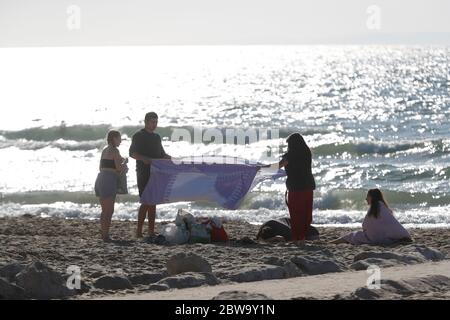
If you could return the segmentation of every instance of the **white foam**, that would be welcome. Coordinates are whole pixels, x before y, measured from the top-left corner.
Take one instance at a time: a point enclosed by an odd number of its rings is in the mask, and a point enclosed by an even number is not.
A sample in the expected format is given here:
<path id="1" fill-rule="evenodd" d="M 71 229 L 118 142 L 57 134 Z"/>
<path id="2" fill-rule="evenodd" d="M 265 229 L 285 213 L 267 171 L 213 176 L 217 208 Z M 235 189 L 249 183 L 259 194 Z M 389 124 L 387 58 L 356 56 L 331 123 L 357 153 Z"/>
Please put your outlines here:
<path id="1" fill-rule="evenodd" d="M 281 210 L 259 209 L 229 210 L 200 208 L 187 203 L 158 205 L 157 210 L 157 221 L 170 221 L 175 219 L 178 209 L 183 208 L 189 211 L 195 216 L 201 217 L 206 216 L 210 217 L 217 216 L 230 220 L 243 220 L 255 224 L 260 224 L 270 220 L 289 216 L 287 209 Z M 15 217 L 25 214 L 30 214 L 41 217 L 53 217 L 73 219 L 99 219 L 101 210 L 100 205 L 79 204 L 68 202 L 56 202 L 51 204 L 29 205 L 23 205 L 16 203 L 2 203 L 0 206 L 0 217 L 4 217 L 8 216 Z M 440 227 L 450 227 L 450 215 L 446 214 L 450 211 L 450 206 L 445 207 L 435 207 L 404 211 L 394 209 L 394 214 L 401 223 L 410 228 L 415 227 L 425 228 Z M 365 211 L 352 210 L 313 210 L 313 224 L 317 226 L 328 227 L 360 227 L 363 219 L 365 215 Z M 115 210 L 113 217 L 114 220 L 136 220 L 139 203 L 116 203 Z"/>

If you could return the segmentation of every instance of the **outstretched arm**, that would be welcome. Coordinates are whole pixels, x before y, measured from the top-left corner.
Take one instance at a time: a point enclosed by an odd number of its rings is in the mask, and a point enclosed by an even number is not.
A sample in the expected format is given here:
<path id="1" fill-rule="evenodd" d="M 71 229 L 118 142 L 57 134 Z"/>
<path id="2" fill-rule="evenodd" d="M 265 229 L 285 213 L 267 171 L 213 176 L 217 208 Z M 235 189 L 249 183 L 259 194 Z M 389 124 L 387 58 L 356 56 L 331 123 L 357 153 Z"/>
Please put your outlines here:
<path id="1" fill-rule="evenodd" d="M 285 159 L 280 160 L 279 162 L 273 163 L 267 166 L 274 167 L 278 167 L 280 169 L 284 167 L 288 164 L 288 161 Z"/>
<path id="2" fill-rule="evenodd" d="M 161 144 L 161 148 L 162 158 L 165 159 L 171 159 L 172 157 L 166 153 L 162 145 L 162 142 Z"/>
<path id="3" fill-rule="evenodd" d="M 278 163 L 280 170 L 283 166 L 284 167 L 288 164 L 288 160 L 284 159 L 283 159 Z"/>
<path id="4" fill-rule="evenodd" d="M 130 155 L 133 159 L 142 161 L 145 164 L 151 164 L 152 159 L 144 156 L 136 152 L 131 152 Z"/>

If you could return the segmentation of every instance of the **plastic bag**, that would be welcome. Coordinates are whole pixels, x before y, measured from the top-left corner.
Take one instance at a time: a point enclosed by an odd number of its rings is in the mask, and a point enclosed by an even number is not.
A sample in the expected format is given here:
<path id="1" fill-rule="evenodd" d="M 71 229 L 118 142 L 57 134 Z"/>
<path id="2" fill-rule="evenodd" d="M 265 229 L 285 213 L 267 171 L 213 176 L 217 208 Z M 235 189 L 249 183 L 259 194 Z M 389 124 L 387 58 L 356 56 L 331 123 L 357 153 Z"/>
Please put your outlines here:
<path id="1" fill-rule="evenodd" d="M 128 169 L 126 169 L 119 173 L 118 178 L 117 194 L 128 194 L 127 181 L 127 175 Z"/>
<path id="2" fill-rule="evenodd" d="M 206 225 L 198 223 L 195 223 L 191 224 L 189 243 L 207 243 L 211 242 L 211 236 L 209 231 Z"/>
<path id="3" fill-rule="evenodd" d="M 229 237 L 224 228 L 222 221 L 219 217 L 214 217 L 210 219 L 208 219 L 205 223 L 206 225 L 210 227 L 210 232 L 211 242 L 225 242 L 229 241 Z"/>
<path id="4" fill-rule="evenodd" d="M 211 219 L 211 225 L 214 227 L 218 228 L 222 228 L 222 222 L 220 218 L 215 216 L 212 218 Z"/>
<path id="5" fill-rule="evenodd" d="M 179 209 L 175 220 L 175 224 L 178 225 L 182 225 L 184 224 L 189 230 L 191 226 L 191 225 L 195 223 L 195 217 L 189 212 L 183 209 Z"/>
<path id="6" fill-rule="evenodd" d="M 214 242 L 227 242 L 229 239 L 228 235 L 225 230 L 223 226 L 222 226 L 219 228 L 213 226 L 211 232 L 211 241 Z"/>
<path id="7" fill-rule="evenodd" d="M 182 244 L 188 242 L 189 240 L 190 233 L 189 232 L 184 224 L 178 225 L 171 223 L 168 224 L 163 226 L 162 227 L 160 233 L 164 236 L 167 242 L 173 244 Z"/>

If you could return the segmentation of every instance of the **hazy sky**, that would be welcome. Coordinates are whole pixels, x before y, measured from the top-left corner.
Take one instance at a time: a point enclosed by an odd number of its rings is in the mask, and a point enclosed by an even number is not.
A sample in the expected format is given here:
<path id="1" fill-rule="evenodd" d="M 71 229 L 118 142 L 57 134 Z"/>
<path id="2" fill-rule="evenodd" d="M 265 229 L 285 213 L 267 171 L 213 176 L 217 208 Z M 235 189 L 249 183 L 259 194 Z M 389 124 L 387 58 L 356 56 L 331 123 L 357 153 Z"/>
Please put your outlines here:
<path id="1" fill-rule="evenodd" d="M 450 45 L 450 0 L 250 0 L 71 0 L 0 0 L 0 46 L 116 45 L 183 44 L 295 44 L 321 43 L 325 44 L 348 43 L 436 43 Z"/>

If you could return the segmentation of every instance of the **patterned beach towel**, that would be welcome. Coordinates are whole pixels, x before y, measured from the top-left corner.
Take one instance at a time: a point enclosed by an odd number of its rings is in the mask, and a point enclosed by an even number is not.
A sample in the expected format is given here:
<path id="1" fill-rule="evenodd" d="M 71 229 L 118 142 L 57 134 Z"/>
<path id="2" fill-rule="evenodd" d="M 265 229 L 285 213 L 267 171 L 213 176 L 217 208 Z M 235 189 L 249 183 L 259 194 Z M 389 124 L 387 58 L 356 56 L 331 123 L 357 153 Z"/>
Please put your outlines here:
<path id="1" fill-rule="evenodd" d="M 204 201 L 216 203 L 227 209 L 236 209 L 249 191 L 260 182 L 266 179 L 275 179 L 286 175 L 284 170 L 275 169 L 258 163 L 251 163 L 247 160 L 230 157 L 213 156 L 215 157 L 195 157 L 172 160 L 166 160 L 160 159 L 152 161 L 150 178 L 141 198 L 141 203 L 150 204 L 158 204 L 185 201 Z"/>

